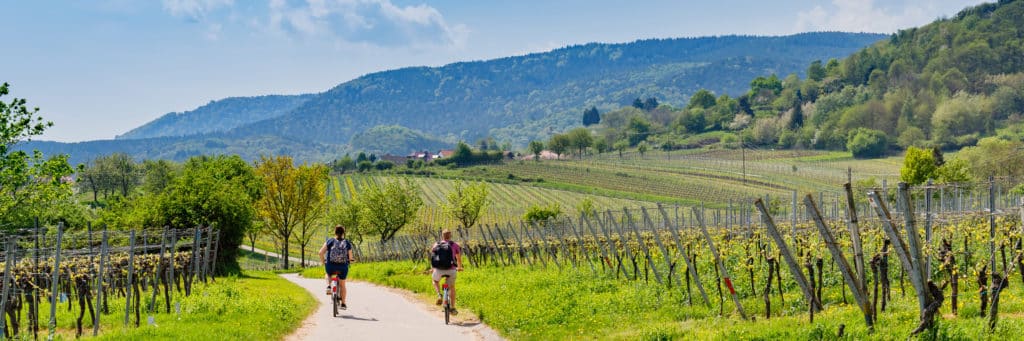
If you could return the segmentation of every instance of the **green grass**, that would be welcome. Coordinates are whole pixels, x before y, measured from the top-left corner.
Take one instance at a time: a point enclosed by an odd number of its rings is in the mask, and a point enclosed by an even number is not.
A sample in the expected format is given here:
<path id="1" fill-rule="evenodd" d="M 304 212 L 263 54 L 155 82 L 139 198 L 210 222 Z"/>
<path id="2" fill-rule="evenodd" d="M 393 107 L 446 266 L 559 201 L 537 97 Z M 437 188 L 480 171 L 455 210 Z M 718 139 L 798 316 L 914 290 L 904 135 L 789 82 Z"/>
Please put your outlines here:
<path id="1" fill-rule="evenodd" d="M 760 297 L 744 297 L 742 301 L 748 313 L 756 316 L 756 321 L 744 321 L 734 311 L 732 303 L 726 297 L 723 317 L 718 315 L 717 294 L 714 285 L 705 285 L 716 307 L 708 309 L 698 305 L 689 306 L 681 290 L 643 282 L 593 276 L 588 270 L 529 269 L 519 266 L 502 268 L 491 267 L 471 268 L 459 274 L 459 309 L 469 309 L 505 337 L 515 340 L 586 339 L 657 340 L 677 339 L 724 340 L 834 340 L 840 324 L 845 324 L 845 339 L 869 339 L 884 340 L 907 339 L 917 322 L 916 303 L 908 287 L 908 296 L 901 297 L 898 279 L 894 279 L 891 303 L 887 312 L 880 312 L 874 334 L 868 334 L 860 312 L 850 297 L 850 304 L 841 303 L 837 285 L 829 285 L 833 292 L 826 291 L 826 308 L 810 323 L 795 288 L 786 292 L 786 305 L 773 299 L 773 317 L 765 321 Z M 931 335 L 924 335 L 920 339 L 977 340 L 982 339 L 1005 340 L 1024 335 L 1024 288 L 1018 285 L 1003 291 L 1000 321 L 995 333 L 988 333 L 985 319 L 978 316 L 977 297 L 965 291 L 961 293 L 960 317 L 949 316 L 948 299 L 942 311 L 944 315 Z M 404 262 L 362 263 L 352 268 L 350 278 L 411 290 L 426 299 L 433 295 L 425 263 Z M 307 269 L 302 275 L 313 278 L 322 278 L 323 269 Z"/>
<path id="2" fill-rule="evenodd" d="M 140 327 L 134 327 L 134 313 L 129 327 L 124 326 L 125 300 L 120 297 L 110 297 L 109 302 L 110 314 L 102 314 L 99 336 L 93 339 L 109 340 L 280 340 L 298 327 L 303 319 L 317 306 L 314 298 L 303 289 L 270 272 L 247 272 L 241 276 L 221 277 L 206 285 L 196 284 L 189 298 L 177 293 L 172 302 L 180 302 L 181 314 L 177 314 L 173 304 L 170 315 L 162 310 L 154 314 L 147 313 L 146 308 L 150 292 L 143 301 Z M 79 313 L 77 298 L 72 297 L 72 310 L 68 310 L 68 302 L 59 304 L 57 308 L 57 339 L 74 339 L 76 326 L 75 321 Z M 46 338 L 50 305 L 44 302 L 40 307 L 40 338 Z M 92 338 L 91 318 L 86 315 L 83 321 L 83 337 Z M 22 321 L 21 334 L 26 335 L 27 317 Z M 161 295 L 157 300 L 158 307 L 164 308 Z M 155 325 L 148 324 L 147 319 L 152 314 Z M 23 316 L 27 316 L 27 304 L 23 304 Z"/>

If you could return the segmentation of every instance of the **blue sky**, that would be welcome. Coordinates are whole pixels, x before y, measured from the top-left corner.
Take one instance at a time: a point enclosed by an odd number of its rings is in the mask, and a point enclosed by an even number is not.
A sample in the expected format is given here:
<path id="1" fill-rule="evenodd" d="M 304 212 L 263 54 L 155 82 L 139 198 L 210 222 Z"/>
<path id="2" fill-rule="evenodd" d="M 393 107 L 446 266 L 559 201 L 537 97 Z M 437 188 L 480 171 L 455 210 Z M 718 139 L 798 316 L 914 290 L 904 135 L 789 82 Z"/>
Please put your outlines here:
<path id="1" fill-rule="evenodd" d="M 898 29 L 922 25 L 984 1 L 971 0 L 874 1 L 870 0 L 792 1 L 624 1 L 618 0 L 474 1 L 340 0 L 298 0 L 28 1 L 0 0 L 0 32 L 4 32 L 0 66 L 0 82 L 10 82 L 13 97 L 27 98 L 30 106 L 40 107 L 42 116 L 56 124 L 38 139 L 70 142 L 111 138 L 169 112 L 188 111 L 211 101 L 227 97 L 320 92 L 364 74 L 415 65 L 438 66 L 457 61 L 480 60 L 541 51 L 586 42 L 626 42 L 638 39 L 737 34 L 781 35 L 810 31 L 894 32 Z"/>

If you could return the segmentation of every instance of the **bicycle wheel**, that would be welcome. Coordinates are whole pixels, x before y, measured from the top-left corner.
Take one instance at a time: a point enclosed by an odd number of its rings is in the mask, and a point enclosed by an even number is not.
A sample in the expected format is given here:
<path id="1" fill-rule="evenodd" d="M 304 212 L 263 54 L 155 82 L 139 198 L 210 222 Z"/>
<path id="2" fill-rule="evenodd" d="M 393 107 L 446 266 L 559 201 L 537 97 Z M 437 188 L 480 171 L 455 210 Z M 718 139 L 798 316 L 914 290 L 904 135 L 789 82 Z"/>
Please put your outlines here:
<path id="1" fill-rule="evenodd" d="M 445 324 L 448 325 L 450 322 L 450 306 L 449 293 L 447 288 L 445 288 L 444 293 L 443 311 L 444 311 Z"/>
<path id="2" fill-rule="evenodd" d="M 336 317 L 339 315 L 339 300 L 340 302 L 339 294 L 336 286 L 332 293 L 333 312 L 333 316 Z"/>

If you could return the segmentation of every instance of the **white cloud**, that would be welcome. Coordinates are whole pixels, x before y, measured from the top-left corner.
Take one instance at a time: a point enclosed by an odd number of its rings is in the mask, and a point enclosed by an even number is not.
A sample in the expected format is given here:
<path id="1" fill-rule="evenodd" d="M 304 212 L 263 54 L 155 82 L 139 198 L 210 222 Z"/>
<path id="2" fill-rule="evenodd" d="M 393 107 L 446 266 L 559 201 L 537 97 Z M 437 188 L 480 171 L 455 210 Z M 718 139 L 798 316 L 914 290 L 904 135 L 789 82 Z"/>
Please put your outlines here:
<path id="1" fill-rule="evenodd" d="M 172 15 L 198 21 L 204 18 L 210 12 L 222 7 L 228 7 L 233 4 L 233 0 L 163 0 L 163 8 Z"/>
<path id="2" fill-rule="evenodd" d="M 443 46 L 463 46 L 469 31 L 464 25 L 451 25 L 446 22 L 443 16 L 437 9 L 427 5 L 399 6 L 394 4 L 389 0 L 307 0 L 303 3 L 294 3 L 283 0 L 271 0 L 269 8 L 269 27 L 278 33 L 294 34 L 305 37 L 331 38 L 350 43 L 366 43 L 383 46 L 410 46 L 414 47 Z"/>
<path id="3" fill-rule="evenodd" d="M 800 11 L 797 15 L 797 20 L 795 26 L 795 31 L 821 31 L 826 30 L 835 31 L 872 32 L 890 33 L 906 28 L 922 25 L 934 20 L 939 13 L 932 1 L 904 1 L 902 9 L 890 8 L 882 8 L 876 5 L 874 0 L 833 0 L 830 10 L 818 4 L 806 11 Z M 900 2 L 888 2 L 889 6 Z"/>

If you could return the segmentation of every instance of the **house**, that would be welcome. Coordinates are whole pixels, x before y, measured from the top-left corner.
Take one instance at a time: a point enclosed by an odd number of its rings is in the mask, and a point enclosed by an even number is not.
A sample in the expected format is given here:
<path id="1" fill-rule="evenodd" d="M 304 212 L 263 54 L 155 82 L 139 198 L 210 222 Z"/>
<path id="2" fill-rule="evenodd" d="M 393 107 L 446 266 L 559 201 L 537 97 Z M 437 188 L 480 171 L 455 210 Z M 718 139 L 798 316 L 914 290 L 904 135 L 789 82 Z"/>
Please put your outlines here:
<path id="1" fill-rule="evenodd" d="M 389 153 L 388 153 L 379 157 L 380 161 L 381 160 L 389 161 L 396 165 L 405 165 L 407 158 L 407 157 L 399 155 L 393 155 Z"/>
<path id="2" fill-rule="evenodd" d="M 440 150 L 438 153 L 436 158 L 447 158 L 452 156 L 455 152 L 455 150 Z"/>

